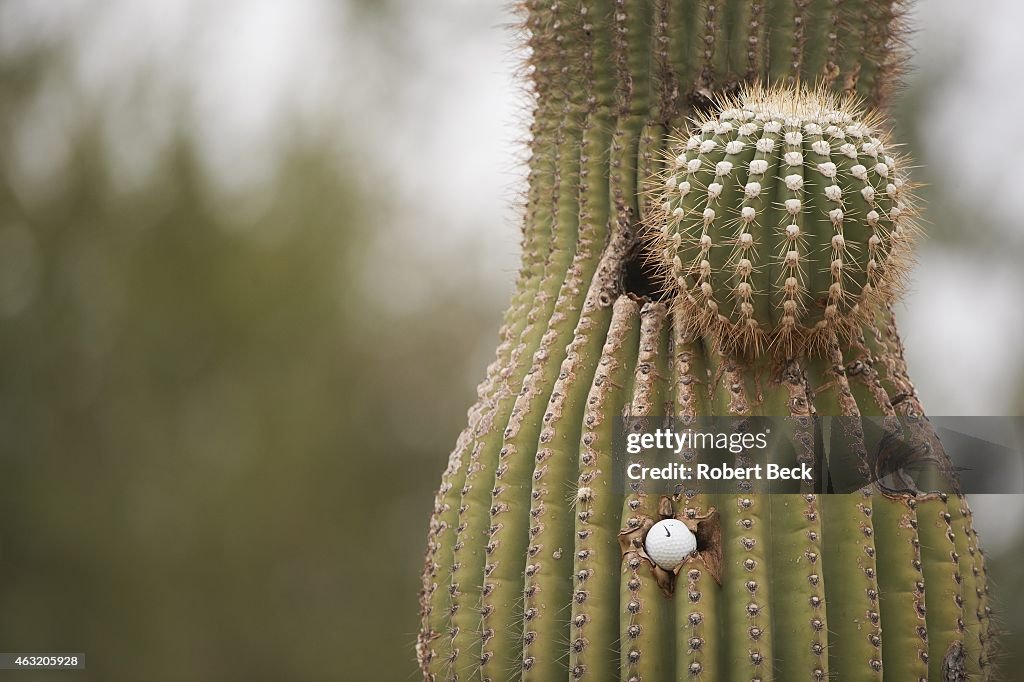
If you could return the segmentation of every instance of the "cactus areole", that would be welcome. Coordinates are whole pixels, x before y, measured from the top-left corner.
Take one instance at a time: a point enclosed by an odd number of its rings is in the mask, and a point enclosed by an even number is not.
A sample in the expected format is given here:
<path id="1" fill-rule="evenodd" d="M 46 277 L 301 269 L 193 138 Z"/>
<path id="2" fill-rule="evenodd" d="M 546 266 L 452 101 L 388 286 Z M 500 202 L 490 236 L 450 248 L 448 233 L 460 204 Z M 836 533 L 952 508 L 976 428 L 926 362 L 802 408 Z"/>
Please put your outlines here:
<path id="1" fill-rule="evenodd" d="M 909 378 L 892 308 L 910 266 L 917 209 L 906 164 L 888 137 L 885 106 L 904 64 L 904 5 L 896 0 L 572 0 L 525 1 L 520 7 L 534 104 L 522 247 L 522 263 L 497 350 L 443 474 L 430 519 L 423 576 L 417 657 L 425 680 L 743 680 L 992 680 L 990 605 L 985 564 L 966 499 L 955 484 L 929 493 L 870 476 L 875 437 L 859 425 L 869 417 L 897 424 L 950 472 Z M 648 462 L 650 477 L 628 477 L 617 454 L 620 435 L 667 424 L 695 425 L 710 417 L 742 426 L 762 417 L 786 420 L 788 427 L 729 457 L 741 473 L 710 488 L 655 485 L 662 462 Z M 750 476 L 760 463 L 792 474 L 770 490 Z M 856 453 L 846 471 L 835 455 L 840 449 Z M 700 452 L 685 451 L 680 462 L 705 463 Z M 838 492 L 847 472 L 857 484 Z"/>

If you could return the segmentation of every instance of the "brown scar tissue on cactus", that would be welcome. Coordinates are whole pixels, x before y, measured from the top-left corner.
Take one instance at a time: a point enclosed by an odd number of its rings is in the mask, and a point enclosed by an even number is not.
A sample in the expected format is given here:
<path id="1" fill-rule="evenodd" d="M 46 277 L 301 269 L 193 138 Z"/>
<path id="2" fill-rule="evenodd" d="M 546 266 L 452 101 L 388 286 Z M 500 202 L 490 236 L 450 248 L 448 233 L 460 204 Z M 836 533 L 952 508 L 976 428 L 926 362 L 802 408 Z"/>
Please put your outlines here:
<path id="1" fill-rule="evenodd" d="M 492 362 L 445 468 L 430 516 L 420 598 L 421 624 L 416 653 L 425 681 L 622 680 L 994 680 L 988 577 L 967 501 L 956 486 L 928 494 L 870 479 L 847 494 L 827 490 L 822 481 L 796 482 L 780 494 L 743 479 L 714 490 L 676 489 L 663 494 L 644 481 L 622 484 L 615 434 L 654 420 L 787 418 L 793 426 L 791 463 L 819 467 L 840 448 L 863 454 L 875 446 L 864 419 L 894 420 L 949 469 L 911 382 L 891 305 L 909 268 L 916 211 L 906 164 L 887 134 L 885 108 L 905 62 L 905 6 L 898 0 L 537 0 L 520 5 L 533 103 L 521 267 Z M 661 521 L 669 533 L 663 540 L 649 534 Z M 735 463 L 749 465 L 757 454 L 742 452 Z M 842 428 L 825 427 L 827 417 L 843 418 Z M 673 552 L 696 545 L 674 566 Z"/>

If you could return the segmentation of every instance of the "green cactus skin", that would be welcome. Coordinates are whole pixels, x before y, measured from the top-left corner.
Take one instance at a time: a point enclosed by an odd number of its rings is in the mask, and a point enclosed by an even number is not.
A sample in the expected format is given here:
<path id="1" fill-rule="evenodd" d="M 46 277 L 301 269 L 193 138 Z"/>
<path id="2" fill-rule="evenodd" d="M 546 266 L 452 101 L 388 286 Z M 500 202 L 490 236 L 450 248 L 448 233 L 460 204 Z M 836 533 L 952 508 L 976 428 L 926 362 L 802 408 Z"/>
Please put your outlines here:
<path id="1" fill-rule="evenodd" d="M 593 680 L 618 680 L 619 613 L 612 605 L 618 603 L 621 559 L 617 537 L 621 526 L 619 496 L 612 493 L 610 478 L 613 424 L 624 412 L 627 397 L 633 393 L 635 359 L 639 350 L 639 323 L 640 305 L 628 297 L 621 297 L 615 303 L 612 321 L 596 374 L 588 395 L 579 459 L 579 484 L 576 490 L 575 511 L 575 542 L 573 554 L 573 572 L 576 582 L 572 597 L 570 640 L 568 669 L 588 672 Z"/>
<path id="2" fill-rule="evenodd" d="M 522 5 L 524 34 L 531 53 L 528 74 L 535 95 L 520 274 L 500 332 L 498 348 L 444 471 L 430 520 L 423 578 L 417 654 L 425 680 L 848 680 L 992 679 L 992 629 L 985 562 L 963 495 L 888 495 L 873 489 L 850 495 L 816 495 L 798 485 L 782 495 L 739 484 L 733 493 L 660 498 L 640 487 L 624 496 L 611 487 L 611 429 L 623 415 L 788 415 L 805 418 L 768 457 L 793 463 L 815 457 L 813 417 L 820 415 L 920 418 L 921 438 L 930 435 L 907 370 L 894 318 L 884 300 L 866 302 L 853 324 L 821 334 L 816 352 L 741 353 L 685 306 L 655 301 L 658 286 L 639 254 L 649 234 L 641 219 L 659 206 L 640 190 L 670 153 L 672 135 L 692 117 L 716 115 L 713 103 L 761 80 L 794 88 L 804 83 L 860 98 L 868 109 L 883 108 L 903 68 L 903 5 L 897 0 L 572 0 L 529 0 Z M 673 580 L 653 569 L 636 541 L 648 525 L 665 514 L 720 532 L 721 555 L 694 554 Z M 865 434 L 831 433 L 831 438 L 868 438 Z"/>

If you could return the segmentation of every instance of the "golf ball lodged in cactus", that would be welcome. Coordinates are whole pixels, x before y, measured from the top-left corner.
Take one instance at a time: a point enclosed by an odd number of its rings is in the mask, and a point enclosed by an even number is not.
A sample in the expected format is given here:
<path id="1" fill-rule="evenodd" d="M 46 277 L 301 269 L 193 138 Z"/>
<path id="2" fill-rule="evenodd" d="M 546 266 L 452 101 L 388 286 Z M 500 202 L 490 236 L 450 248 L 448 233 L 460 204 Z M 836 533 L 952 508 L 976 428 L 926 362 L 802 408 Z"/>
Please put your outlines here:
<path id="1" fill-rule="evenodd" d="M 735 99 L 724 99 L 720 113 L 695 120 L 690 134 L 669 143 L 667 168 L 651 182 L 651 258 L 656 260 L 673 300 L 693 314 L 707 332 L 721 337 L 726 348 L 755 353 L 765 348 L 778 349 L 786 357 L 805 346 L 820 350 L 834 333 L 846 339 L 864 319 L 864 311 L 889 302 L 898 291 L 908 269 L 909 245 L 915 231 L 913 206 L 902 162 L 875 121 L 852 104 L 824 91 L 813 92 L 752 87 Z"/>
<path id="2" fill-rule="evenodd" d="M 646 553 L 652 561 L 662 568 L 671 571 L 681 564 L 684 560 L 697 549 L 697 540 L 694 534 L 682 521 L 672 518 L 659 521 L 653 525 L 645 537 L 644 546 Z"/>

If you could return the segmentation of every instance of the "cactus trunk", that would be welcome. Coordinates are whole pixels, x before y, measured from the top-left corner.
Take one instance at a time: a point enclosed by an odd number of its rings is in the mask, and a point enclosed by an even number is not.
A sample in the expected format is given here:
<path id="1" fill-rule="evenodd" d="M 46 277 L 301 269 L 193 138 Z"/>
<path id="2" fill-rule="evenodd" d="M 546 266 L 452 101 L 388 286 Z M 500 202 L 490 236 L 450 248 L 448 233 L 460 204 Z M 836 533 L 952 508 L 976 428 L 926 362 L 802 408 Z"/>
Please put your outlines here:
<path id="1" fill-rule="evenodd" d="M 657 301 L 661 280 L 641 253 L 649 198 L 641 189 L 668 154 L 672 131 L 686 127 L 688 116 L 713 110 L 716 97 L 751 82 L 812 83 L 883 107 L 902 69 L 902 5 L 895 0 L 620 0 L 526 1 L 522 8 L 535 101 L 521 269 L 492 363 L 444 473 L 431 515 L 421 597 L 422 625 L 416 652 L 426 680 L 624 680 L 981 679 L 989 676 L 990 625 L 984 561 L 963 495 L 898 496 L 869 489 L 850 495 L 816 495 L 798 487 L 785 495 L 738 488 L 735 493 L 680 495 L 669 501 L 640 487 L 618 492 L 610 483 L 613 424 L 624 415 L 923 416 L 907 372 L 893 315 L 885 300 L 868 300 L 846 333 L 823 337 L 816 355 L 793 346 L 785 356 L 745 354 L 701 322 L 695 310 Z M 666 513 L 695 522 L 714 513 L 722 561 L 689 560 L 669 596 L 631 538 Z M 858 441 L 864 433 L 832 432 L 830 438 Z M 813 460 L 813 443 L 793 461 Z"/>

